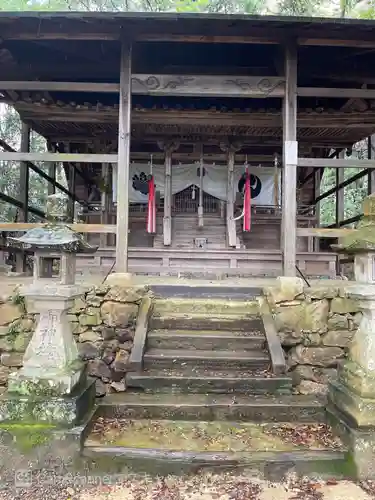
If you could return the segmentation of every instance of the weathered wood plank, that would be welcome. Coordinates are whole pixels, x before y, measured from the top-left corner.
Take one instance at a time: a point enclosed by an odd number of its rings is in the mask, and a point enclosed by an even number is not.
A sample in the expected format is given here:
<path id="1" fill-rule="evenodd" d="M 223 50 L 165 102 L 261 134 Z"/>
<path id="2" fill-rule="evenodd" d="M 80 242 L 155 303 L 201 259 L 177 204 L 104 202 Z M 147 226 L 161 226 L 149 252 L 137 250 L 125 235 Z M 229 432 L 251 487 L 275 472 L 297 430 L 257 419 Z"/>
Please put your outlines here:
<path id="1" fill-rule="evenodd" d="M 142 33 L 135 37 L 137 41 L 156 41 L 160 42 L 164 41 L 171 42 L 206 43 L 223 43 L 246 44 L 279 44 L 283 36 L 266 36 L 263 34 L 257 34 L 257 30 L 251 29 L 251 35 L 216 35 L 194 34 L 157 33 Z"/>
<path id="2" fill-rule="evenodd" d="M 298 158 L 298 167 L 303 167 L 338 168 L 375 168 L 375 160 L 364 160 L 353 158 L 342 159 L 308 158 Z"/>
<path id="3" fill-rule="evenodd" d="M 375 48 L 375 43 L 374 39 L 349 39 L 329 38 L 325 38 L 315 37 L 299 37 L 297 40 L 297 44 L 303 46 L 308 46 L 343 47 L 366 48 Z"/>
<path id="4" fill-rule="evenodd" d="M 0 152 L 0 161 L 24 161 L 35 162 L 39 161 L 54 162 L 68 162 L 91 163 L 117 163 L 118 158 L 117 154 L 106 154 L 60 153 L 54 153 L 46 152 L 42 153 L 6 152 Z"/>
<path id="5" fill-rule="evenodd" d="M 25 91 L 48 91 L 52 92 L 56 91 L 63 92 L 83 92 L 87 93 L 91 92 L 96 93 L 119 93 L 119 84 L 109 83 L 72 82 L 30 81 L 0 81 L 0 89 L 6 91 L 10 90 Z"/>
<path id="6" fill-rule="evenodd" d="M 336 228 L 322 228 L 317 227 L 317 228 L 296 228 L 297 236 L 304 237 L 311 237 L 332 238 L 341 238 L 353 233 L 356 229 Z"/>
<path id="7" fill-rule="evenodd" d="M 285 79 L 281 77 L 255 76 L 186 75 L 134 74 L 131 79 L 131 94 L 162 95 L 195 96 L 216 97 L 214 96 L 248 97 L 260 98 L 265 97 L 283 97 L 285 90 Z M 62 82 L 9 81 L 0 81 L 0 90 L 50 91 L 119 93 L 119 85 L 108 83 Z"/>
<path id="8" fill-rule="evenodd" d="M 333 88 L 311 87 L 297 87 L 297 95 L 305 97 L 319 97 L 340 98 L 344 98 L 375 99 L 375 90 L 371 89 L 342 88 Z"/>
<path id="9" fill-rule="evenodd" d="M 131 72 L 132 50 L 131 42 L 123 41 L 121 51 L 120 82 L 119 116 L 118 145 L 117 191 L 117 213 L 116 252 L 116 271 L 119 273 L 127 273 L 128 267 L 128 239 L 129 217 L 129 178 L 130 156 L 131 126 Z"/>
<path id="10" fill-rule="evenodd" d="M 111 234 L 116 234 L 116 225 L 106 224 L 66 224 L 70 227 L 75 231 L 81 233 L 88 233 Z M 45 224 L 39 223 L 0 223 L 0 231 L 5 232 L 11 232 L 26 231 L 33 228 L 37 227 L 41 227 Z"/>
<path id="11" fill-rule="evenodd" d="M 287 45 L 285 53 L 286 92 L 283 105 L 283 161 L 282 210 L 282 230 L 283 274 L 286 276 L 295 276 L 296 272 L 296 224 L 297 202 L 296 198 L 297 180 L 297 112 L 297 49 L 296 45 Z"/>

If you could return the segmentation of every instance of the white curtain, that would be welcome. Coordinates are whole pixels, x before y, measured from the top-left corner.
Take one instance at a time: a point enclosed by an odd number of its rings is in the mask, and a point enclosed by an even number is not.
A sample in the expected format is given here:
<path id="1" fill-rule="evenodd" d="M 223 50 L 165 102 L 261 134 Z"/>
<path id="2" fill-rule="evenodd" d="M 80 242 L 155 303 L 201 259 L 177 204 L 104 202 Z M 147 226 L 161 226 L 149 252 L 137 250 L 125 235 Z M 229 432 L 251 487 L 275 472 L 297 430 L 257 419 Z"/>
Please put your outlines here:
<path id="1" fill-rule="evenodd" d="M 257 182 L 261 182 L 261 190 L 257 197 L 251 200 L 254 205 L 275 205 L 275 200 L 280 199 L 280 192 L 276 193 L 276 189 L 280 190 L 280 178 L 275 185 L 275 169 L 271 167 L 249 166 L 249 172 L 258 177 Z M 204 164 L 203 189 L 205 192 L 223 201 L 227 200 L 227 181 L 228 171 L 226 165 L 220 165 Z M 172 165 L 172 195 L 180 192 L 192 185 L 199 187 L 199 164 L 196 163 L 181 165 Z M 140 183 L 139 179 L 144 179 L 150 174 L 150 168 L 147 164 L 131 163 L 130 168 L 129 199 L 130 203 L 147 203 L 147 194 L 142 193 L 146 181 Z M 164 197 L 164 165 L 153 166 L 153 173 L 157 190 L 162 198 Z M 238 182 L 245 170 L 244 165 L 235 165 L 234 174 L 234 191 L 237 192 L 238 188 Z M 113 165 L 113 201 L 116 202 L 117 198 L 117 165 Z M 280 177 L 280 170 L 276 175 Z"/>

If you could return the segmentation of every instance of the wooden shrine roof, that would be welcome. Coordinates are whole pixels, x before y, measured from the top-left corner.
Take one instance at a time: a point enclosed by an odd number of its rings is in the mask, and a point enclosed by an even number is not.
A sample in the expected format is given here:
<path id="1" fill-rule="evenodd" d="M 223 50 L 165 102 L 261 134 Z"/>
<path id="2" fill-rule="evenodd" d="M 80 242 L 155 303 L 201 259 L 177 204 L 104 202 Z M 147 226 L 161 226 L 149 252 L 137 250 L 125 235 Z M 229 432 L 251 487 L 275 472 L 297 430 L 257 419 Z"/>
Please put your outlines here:
<path id="1" fill-rule="evenodd" d="M 214 36 L 221 37 L 234 37 L 231 41 L 243 43 L 256 40 L 261 43 L 279 43 L 292 36 L 300 38 L 300 42 L 305 43 L 314 39 L 319 41 L 319 45 L 330 45 L 323 40 L 348 39 L 360 46 L 359 41 L 374 40 L 373 29 L 375 24 L 372 20 L 290 17 L 284 16 L 257 16 L 230 14 L 166 13 L 131 12 L 9 12 L 0 12 L 0 27 L 3 39 L 57 39 L 72 38 L 84 40 L 118 40 L 123 32 L 134 34 L 138 40 L 175 40 L 180 36 L 185 36 L 192 40 L 200 41 L 205 38 L 210 42 Z"/>
<path id="2" fill-rule="evenodd" d="M 119 83 L 120 38 L 125 34 L 134 38 L 133 72 L 152 75 L 159 74 L 260 75 L 276 78 L 283 70 L 283 53 L 280 45 L 291 38 L 298 41 L 298 84 L 307 87 L 320 87 L 375 88 L 375 21 L 262 16 L 161 13 L 38 12 L 0 12 L 0 79 L 9 81 L 92 82 Z M 183 136 L 188 141 L 199 135 L 210 141 L 225 136 L 243 137 L 249 143 L 281 145 L 281 99 L 223 99 L 138 95 L 133 98 L 132 134 L 135 140 L 152 142 L 164 136 Z M 116 93 L 99 94 L 83 92 L 38 92 L 6 91 L 0 99 L 13 105 L 34 129 L 51 140 L 112 139 L 117 136 L 118 98 Z M 375 132 L 375 99 L 362 99 L 298 97 L 298 138 L 301 142 L 330 147 L 348 145 Z"/>

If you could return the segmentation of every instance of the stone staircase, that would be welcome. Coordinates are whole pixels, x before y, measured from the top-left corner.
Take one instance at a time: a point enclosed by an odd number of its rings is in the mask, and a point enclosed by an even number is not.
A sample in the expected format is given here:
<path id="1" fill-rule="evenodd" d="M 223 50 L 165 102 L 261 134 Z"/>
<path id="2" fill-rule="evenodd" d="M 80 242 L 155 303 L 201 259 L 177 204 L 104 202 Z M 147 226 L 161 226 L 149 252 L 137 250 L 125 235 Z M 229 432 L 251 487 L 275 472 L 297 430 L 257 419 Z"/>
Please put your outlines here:
<path id="1" fill-rule="evenodd" d="M 314 397 L 294 395 L 290 376 L 274 373 L 269 345 L 256 298 L 238 295 L 231 298 L 222 294 L 216 297 L 213 286 L 210 298 L 190 296 L 200 292 L 197 287 L 185 297 L 159 297 L 155 302 L 145 345 L 142 369 L 127 374 L 127 393 L 108 395 L 100 405 L 96 416 L 103 422 L 112 422 L 112 431 L 105 432 L 100 436 L 95 432 L 85 441 L 84 456 L 93 461 L 101 460 L 117 464 L 118 470 L 126 466 L 149 472 L 164 474 L 196 471 L 202 468 L 239 468 L 263 473 L 270 477 L 281 476 L 290 469 L 305 473 L 337 471 L 343 461 L 343 451 L 309 449 L 290 446 L 268 435 L 280 423 L 298 425 L 325 422 L 324 402 Z"/>
<path id="2" fill-rule="evenodd" d="M 206 215 L 204 218 L 204 227 L 198 227 L 198 214 L 182 214 L 172 216 L 172 243 L 170 248 L 177 249 L 192 249 L 197 248 L 194 243 L 195 238 L 206 238 L 207 242 L 205 248 L 211 250 L 226 249 L 226 231 L 225 220 L 218 216 L 214 215 Z M 162 229 L 158 229 L 157 234 L 154 240 L 154 248 L 164 248 Z"/>

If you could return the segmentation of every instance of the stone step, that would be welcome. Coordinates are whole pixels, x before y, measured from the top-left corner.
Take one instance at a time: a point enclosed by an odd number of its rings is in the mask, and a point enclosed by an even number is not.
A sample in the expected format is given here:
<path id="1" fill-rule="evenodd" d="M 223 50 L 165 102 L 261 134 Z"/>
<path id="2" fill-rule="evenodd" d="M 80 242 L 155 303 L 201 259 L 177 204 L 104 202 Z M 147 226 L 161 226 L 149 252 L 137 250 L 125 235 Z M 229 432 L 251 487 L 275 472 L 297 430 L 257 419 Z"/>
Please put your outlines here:
<path id="1" fill-rule="evenodd" d="M 245 352 L 239 351 L 182 350 L 162 349 L 148 349 L 144 355 L 143 360 L 145 368 L 170 368 L 193 367 L 202 366 L 213 369 L 215 368 L 222 369 L 230 368 L 234 366 L 239 370 L 244 369 L 267 369 L 270 364 L 269 354 L 261 351 L 249 351 Z"/>
<path id="2" fill-rule="evenodd" d="M 251 397 L 243 395 L 160 393 L 158 394 L 144 393 L 130 390 L 125 393 L 119 394 L 109 394 L 100 401 L 98 408 L 98 415 L 117 418 L 137 418 L 186 420 L 225 421 L 281 422 L 320 423 L 325 423 L 325 408 L 324 401 L 313 396 L 291 395 L 281 395 L 275 396 L 255 395 Z"/>
<path id="3" fill-rule="evenodd" d="M 303 450 L 292 452 L 249 452 L 241 454 L 237 453 L 207 453 L 181 452 L 160 450 L 128 448 L 121 446 L 95 445 L 85 445 L 82 454 L 88 468 L 93 467 L 93 471 L 97 470 L 97 463 L 101 464 L 100 469 L 102 473 L 120 473 L 128 475 L 129 471 L 139 474 L 155 475 L 159 477 L 174 475 L 197 474 L 204 471 L 216 474 L 226 472 L 244 472 L 251 475 L 261 476 L 265 479 L 275 482 L 281 482 L 291 473 L 298 476 L 316 479 L 316 477 L 329 480 L 338 479 L 345 479 L 345 472 L 340 472 L 347 468 L 347 455 L 345 451 L 331 451 L 319 450 L 309 451 Z"/>
<path id="4" fill-rule="evenodd" d="M 266 342 L 265 336 L 259 332 L 246 334 L 242 332 L 211 331 L 187 330 L 153 330 L 148 333 L 147 338 L 147 348 L 169 349 L 202 350 L 224 350 L 243 351 L 263 349 Z"/>
<path id="5" fill-rule="evenodd" d="M 175 240 L 183 240 L 184 238 L 205 237 L 210 237 L 215 239 L 219 239 L 222 235 L 217 233 L 225 233 L 225 226 L 221 225 L 213 225 L 212 227 L 208 226 L 201 230 L 195 227 L 189 226 L 175 232 L 174 237 Z"/>
<path id="6" fill-rule="evenodd" d="M 170 369 L 147 369 L 139 373 L 128 372 L 126 376 L 126 382 L 128 386 L 144 390 L 146 392 L 162 392 L 195 393 L 200 394 L 204 393 L 227 394 L 233 393 L 238 394 L 247 394 L 252 396 L 262 394 L 290 394 L 292 391 L 292 382 L 290 377 L 282 376 L 275 376 L 266 370 L 215 370 L 203 368 L 176 368 Z"/>
<path id="7" fill-rule="evenodd" d="M 154 330 L 166 329 L 169 330 L 211 330 L 240 331 L 244 332 L 263 331 L 263 327 L 260 317 L 255 315 L 251 316 L 234 314 L 218 315 L 220 314 L 210 314 L 202 312 L 196 313 L 184 313 L 172 312 L 167 314 L 159 315 L 153 314 L 149 322 L 149 329 Z"/>
<path id="8" fill-rule="evenodd" d="M 251 300 L 247 301 L 243 300 L 226 300 L 223 298 L 215 298 L 217 299 L 207 298 L 203 299 L 197 298 L 171 298 L 167 299 L 156 299 L 154 302 L 154 315 L 169 315 L 170 313 L 187 314 L 193 313 L 196 314 L 200 313 L 202 314 L 239 315 L 242 317 L 257 315 L 259 312 L 259 305 L 257 300 Z"/>
<path id="9" fill-rule="evenodd" d="M 84 444 L 83 455 L 101 463 L 110 462 L 109 467 L 127 467 L 133 470 L 163 475 L 174 473 L 195 472 L 200 469 L 238 469 L 265 474 L 267 479 L 282 480 L 288 471 L 298 472 L 302 475 L 321 472 L 331 479 L 336 476 L 338 470 L 342 470 L 345 462 L 345 450 L 341 443 L 334 443 L 330 446 L 320 446 L 319 434 L 314 434 L 316 426 L 310 426 L 312 443 L 304 442 L 303 446 L 295 444 L 283 435 L 283 426 L 279 424 L 261 424 L 245 422 L 201 422 L 148 419 L 123 419 L 99 418 L 94 423 L 91 431 Z M 293 430 L 297 435 L 305 430 L 305 426 L 293 424 Z"/>
<path id="10" fill-rule="evenodd" d="M 220 281 L 215 284 L 200 285 L 178 284 L 155 284 L 157 285 L 151 284 L 150 288 L 157 298 L 167 298 L 212 299 L 217 299 L 247 301 L 254 301 L 257 297 L 262 295 L 262 289 L 252 286 L 246 286 L 236 287 L 223 285 Z"/>

